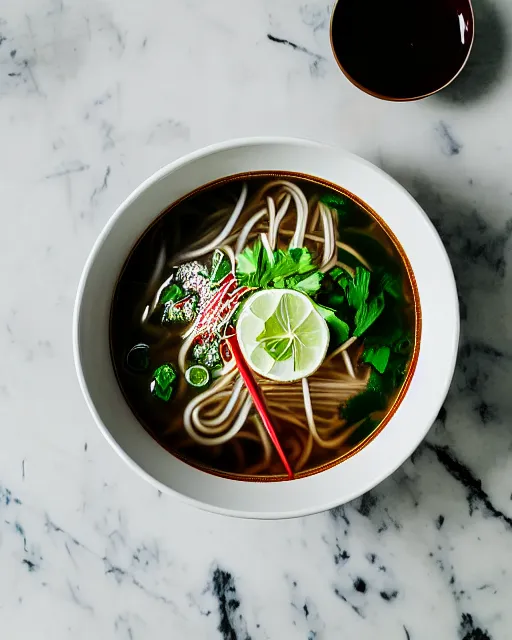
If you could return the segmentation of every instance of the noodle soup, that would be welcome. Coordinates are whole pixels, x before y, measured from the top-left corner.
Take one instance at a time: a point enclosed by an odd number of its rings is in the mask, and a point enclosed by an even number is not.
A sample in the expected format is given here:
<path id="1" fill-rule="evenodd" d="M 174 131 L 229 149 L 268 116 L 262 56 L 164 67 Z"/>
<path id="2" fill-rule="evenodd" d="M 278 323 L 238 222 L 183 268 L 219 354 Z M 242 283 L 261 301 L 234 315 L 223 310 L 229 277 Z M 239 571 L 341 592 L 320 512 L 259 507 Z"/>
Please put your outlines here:
<path id="1" fill-rule="evenodd" d="M 419 313 L 410 267 L 396 240 L 375 213 L 344 190 L 304 176 L 272 173 L 235 176 L 207 186 L 171 205 L 140 238 L 122 269 L 113 297 L 110 327 L 111 354 L 119 384 L 132 411 L 148 432 L 170 453 L 203 470 L 237 479 L 276 480 L 299 477 L 323 470 L 352 455 L 383 428 L 404 395 L 419 337 Z M 262 401 L 264 413 L 255 398 L 255 392 Z"/>

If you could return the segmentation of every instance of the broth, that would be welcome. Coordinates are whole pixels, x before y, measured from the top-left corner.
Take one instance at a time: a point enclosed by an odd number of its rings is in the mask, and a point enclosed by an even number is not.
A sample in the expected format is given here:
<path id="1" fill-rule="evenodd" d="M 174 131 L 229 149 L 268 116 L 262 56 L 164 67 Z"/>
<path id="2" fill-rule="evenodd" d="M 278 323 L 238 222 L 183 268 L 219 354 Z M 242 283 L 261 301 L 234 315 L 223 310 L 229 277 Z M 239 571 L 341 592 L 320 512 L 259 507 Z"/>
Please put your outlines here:
<path id="1" fill-rule="evenodd" d="M 236 320 L 256 290 L 296 290 L 315 319 L 320 312 L 329 330 L 329 348 L 322 365 L 304 380 L 280 381 L 252 372 L 263 394 L 276 434 L 297 477 L 320 471 L 350 456 L 382 428 L 406 390 L 419 340 L 419 313 L 413 277 L 403 253 L 382 222 L 351 194 L 303 176 L 276 173 L 233 177 L 201 189 L 169 207 L 139 239 L 123 266 L 114 294 L 111 311 L 110 338 L 112 359 L 120 387 L 132 411 L 144 427 L 166 450 L 188 463 L 212 473 L 240 479 L 275 480 L 286 478 L 281 460 L 271 442 L 245 388 L 223 335 L 234 327 L 244 341 Z M 259 251 L 259 261 L 269 260 L 273 279 L 267 282 L 247 271 L 247 263 Z M 302 273 L 279 280 L 276 265 L 283 271 L 290 256 L 306 264 Z M 305 401 L 311 402 L 313 417 L 306 416 Z M 278 360 L 285 357 L 272 352 L 267 341 L 264 348 Z M 215 242 L 224 228 L 224 239 Z M 241 214 L 233 216 L 238 205 Z"/>

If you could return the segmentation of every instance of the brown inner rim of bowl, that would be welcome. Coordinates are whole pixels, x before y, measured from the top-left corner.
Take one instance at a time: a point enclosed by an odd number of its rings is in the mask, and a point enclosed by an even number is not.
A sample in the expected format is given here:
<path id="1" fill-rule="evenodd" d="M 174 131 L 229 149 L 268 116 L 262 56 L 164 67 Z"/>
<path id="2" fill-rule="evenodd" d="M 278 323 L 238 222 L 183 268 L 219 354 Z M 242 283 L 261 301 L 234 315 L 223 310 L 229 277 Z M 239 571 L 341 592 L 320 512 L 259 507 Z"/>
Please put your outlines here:
<path id="1" fill-rule="evenodd" d="M 329 469 L 354 456 L 378 436 L 393 417 L 406 394 L 415 371 L 419 355 L 422 321 L 418 288 L 414 274 L 408 258 L 402 246 L 393 232 L 384 220 L 366 203 L 350 191 L 326 180 L 305 173 L 286 171 L 252 171 L 235 174 L 206 183 L 181 197 L 160 213 L 137 240 L 133 247 L 128 255 L 132 253 L 141 240 L 153 226 L 157 224 L 162 217 L 177 207 L 184 201 L 206 190 L 224 184 L 249 178 L 267 177 L 284 178 L 297 178 L 326 187 L 354 201 L 372 218 L 381 226 L 395 247 L 403 263 L 412 290 L 414 310 L 414 344 L 413 351 L 406 376 L 390 409 L 374 431 L 349 451 L 329 462 L 305 471 L 298 472 L 294 475 L 294 479 L 305 478 Z M 254 476 L 224 472 L 200 465 L 179 454 L 159 442 L 158 443 L 172 455 L 199 470 L 219 477 L 241 481 L 260 482 L 272 482 L 288 480 L 286 474 L 270 476 Z M 114 288 L 114 293 L 124 270 L 124 265 Z M 131 408 L 129 401 L 120 385 L 122 391 L 128 404 Z"/>

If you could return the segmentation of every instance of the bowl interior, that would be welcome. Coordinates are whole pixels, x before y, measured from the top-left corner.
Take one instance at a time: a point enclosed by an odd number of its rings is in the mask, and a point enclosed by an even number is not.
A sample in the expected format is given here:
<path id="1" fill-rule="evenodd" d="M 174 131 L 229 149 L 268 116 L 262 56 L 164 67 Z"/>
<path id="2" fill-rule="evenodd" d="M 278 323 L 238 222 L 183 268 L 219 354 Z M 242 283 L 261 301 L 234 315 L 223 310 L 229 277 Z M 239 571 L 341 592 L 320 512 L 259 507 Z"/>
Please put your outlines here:
<path id="1" fill-rule="evenodd" d="M 149 282 L 154 276 L 155 265 L 161 246 L 165 245 L 166 255 L 183 252 L 212 229 L 212 216 L 217 209 L 233 199 L 232 209 L 224 214 L 224 223 L 228 220 L 243 184 L 248 187 L 249 195 L 244 208 L 250 207 L 251 194 L 255 195 L 265 184 L 282 180 L 293 183 L 310 200 L 320 194 L 329 194 L 343 199 L 343 215 L 350 220 L 337 219 L 343 230 L 347 226 L 365 231 L 370 225 L 372 239 L 379 238 L 377 255 L 365 242 L 361 249 L 373 268 L 389 268 L 389 254 L 393 255 L 393 264 L 408 301 L 399 311 L 402 321 L 407 322 L 407 332 L 411 339 L 409 355 L 392 355 L 391 370 L 403 356 L 406 369 L 402 382 L 397 382 L 377 420 L 369 429 L 365 426 L 355 431 L 346 444 L 334 448 L 320 447 L 313 442 L 310 453 L 299 468 L 293 464 L 295 479 L 324 471 L 356 454 L 382 431 L 395 413 L 407 391 L 417 362 L 421 333 L 421 311 L 418 291 L 410 263 L 395 235 L 380 216 L 357 197 L 341 187 L 315 177 L 294 173 L 251 172 L 232 176 L 208 183 L 170 206 L 158 217 L 137 242 L 125 264 L 116 287 L 111 317 L 111 352 L 118 380 L 128 403 L 139 420 L 164 448 L 184 461 L 208 472 L 232 479 L 258 482 L 288 480 L 283 464 L 274 453 L 266 468 L 253 474 L 246 469 L 262 462 L 263 447 L 245 449 L 245 470 L 238 469 L 231 445 L 224 445 L 225 457 L 220 459 L 218 450 L 203 446 L 183 449 L 184 419 L 174 421 L 173 416 L 183 416 L 186 404 L 194 397 L 181 394 L 170 405 L 152 398 L 147 392 L 151 379 L 151 371 L 161 364 L 178 361 L 183 331 L 166 326 L 168 337 L 162 349 L 162 356 L 152 327 L 148 334 L 141 328 L 139 319 L 148 300 L 138 286 L 139 282 Z M 135 374 L 125 366 L 127 348 L 147 341 L 152 344 L 152 369 Z M 297 391 L 297 385 L 283 389 L 282 385 L 265 387 L 271 414 L 275 411 L 281 416 L 281 402 L 275 402 L 275 398 Z M 278 438 L 282 444 L 296 439 L 297 425 L 280 422 L 278 426 Z M 321 434 L 325 420 L 338 415 L 344 382 L 338 393 L 331 388 L 330 396 L 335 402 L 328 418 L 315 418 Z M 363 236 L 348 230 L 340 232 L 348 246 L 360 243 Z M 282 249 L 288 245 L 296 218 L 291 216 L 291 229 L 282 229 Z M 337 371 L 346 371 L 341 354 L 335 359 Z M 314 252 L 319 250 L 307 235 L 303 242 Z M 315 397 L 312 410 L 326 408 L 324 403 Z M 249 421 L 247 434 L 256 436 L 253 424 Z M 299 391 L 300 404 L 297 410 L 303 415 L 303 395 Z M 162 273 L 155 289 L 170 274 Z M 353 358 L 361 342 L 356 341 L 352 348 Z M 179 428 L 169 433 L 170 420 Z M 308 383 L 311 388 L 318 384 L 313 376 Z M 252 247 L 254 239 L 251 235 L 245 246 Z M 242 228 L 244 223 L 239 223 L 229 236 Z M 344 253 L 344 260 L 355 260 L 350 254 Z M 389 304 L 392 298 L 388 297 L 386 308 L 398 310 Z M 173 334 L 179 335 L 172 349 Z M 385 245 L 385 259 L 380 252 Z M 230 244 L 235 251 L 235 239 Z M 362 368 L 358 377 L 365 376 Z"/>
<path id="2" fill-rule="evenodd" d="M 438 236 L 423 212 L 408 194 L 391 179 L 373 166 L 349 154 L 316 144 L 285 140 L 254 140 L 220 145 L 192 155 L 167 167 L 141 185 L 116 212 L 100 236 L 87 263 L 79 288 L 75 317 L 75 354 L 79 378 L 88 404 L 101 430 L 121 456 L 132 466 L 161 489 L 173 492 L 201 507 L 223 513 L 248 517 L 286 517 L 319 511 L 347 501 L 366 491 L 393 471 L 415 448 L 434 420 L 444 399 L 452 376 L 458 339 L 458 312 L 456 292 L 450 265 Z M 281 171 L 307 174 L 344 187 L 357 195 L 380 215 L 396 236 L 409 259 L 415 275 L 422 309 L 423 329 L 416 371 L 407 393 L 387 427 L 359 453 L 344 462 L 321 473 L 290 482 L 264 484 L 230 480 L 213 476 L 190 466 L 171 455 L 156 443 L 137 421 L 125 401 L 116 379 L 110 358 L 108 326 L 112 294 L 122 266 L 133 245 L 152 221 L 171 203 L 204 184 L 237 173 L 255 171 Z M 433 281 L 444 283 L 432 288 Z M 428 397 L 424 392 L 428 380 Z"/>

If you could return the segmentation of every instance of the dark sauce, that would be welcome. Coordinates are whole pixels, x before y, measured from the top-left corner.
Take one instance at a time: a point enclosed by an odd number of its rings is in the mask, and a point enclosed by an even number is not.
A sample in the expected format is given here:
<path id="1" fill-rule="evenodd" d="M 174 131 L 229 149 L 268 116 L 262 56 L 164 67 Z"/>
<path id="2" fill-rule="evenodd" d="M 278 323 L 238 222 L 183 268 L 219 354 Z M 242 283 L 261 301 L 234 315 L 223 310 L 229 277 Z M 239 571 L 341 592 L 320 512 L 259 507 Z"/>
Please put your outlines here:
<path id="1" fill-rule="evenodd" d="M 443 87 L 454 77 L 463 65 L 470 49 L 473 36 L 473 18 L 469 0 L 339 0 L 334 12 L 332 22 L 332 44 L 334 52 L 342 69 L 358 86 L 379 97 L 402 100 L 425 96 Z"/>

